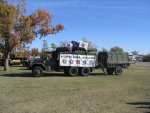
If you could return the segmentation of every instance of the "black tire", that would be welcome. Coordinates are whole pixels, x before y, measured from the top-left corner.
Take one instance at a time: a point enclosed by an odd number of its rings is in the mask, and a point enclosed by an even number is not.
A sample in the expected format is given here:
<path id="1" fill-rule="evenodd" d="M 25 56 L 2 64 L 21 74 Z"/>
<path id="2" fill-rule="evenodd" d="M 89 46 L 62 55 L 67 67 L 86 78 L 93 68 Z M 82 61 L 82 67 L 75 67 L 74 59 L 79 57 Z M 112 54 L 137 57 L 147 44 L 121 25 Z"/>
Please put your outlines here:
<path id="1" fill-rule="evenodd" d="M 38 67 L 35 67 L 32 71 L 33 76 L 38 77 L 39 77 L 43 76 L 43 72 L 42 68 Z"/>
<path id="2" fill-rule="evenodd" d="M 71 76 L 73 77 L 78 75 L 79 71 L 77 67 L 71 67 L 67 70 L 68 72 L 67 73 Z"/>
<path id="3" fill-rule="evenodd" d="M 117 75 L 121 75 L 123 72 L 123 70 L 121 66 L 117 66 L 115 69 L 115 74 Z"/>
<path id="4" fill-rule="evenodd" d="M 114 69 L 112 68 L 107 68 L 107 73 L 108 75 L 112 75 L 114 71 Z"/>
<path id="5" fill-rule="evenodd" d="M 90 72 L 90 68 L 86 67 L 82 67 L 84 68 L 81 68 L 80 73 L 82 76 L 88 76 L 89 75 L 91 71 Z"/>

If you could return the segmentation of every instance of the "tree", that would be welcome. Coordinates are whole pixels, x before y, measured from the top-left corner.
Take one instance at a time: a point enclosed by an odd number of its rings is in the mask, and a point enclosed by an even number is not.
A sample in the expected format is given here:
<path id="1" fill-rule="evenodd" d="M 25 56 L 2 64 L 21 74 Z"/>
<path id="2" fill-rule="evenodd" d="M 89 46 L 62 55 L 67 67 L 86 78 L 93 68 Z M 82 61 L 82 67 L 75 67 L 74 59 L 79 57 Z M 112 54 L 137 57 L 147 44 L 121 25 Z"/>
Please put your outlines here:
<path id="1" fill-rule="evenodd" d="M 0 3 L 6 3 L 6 0 L 0 0 Z"/>
<path id="2" fill-rule="evenodd" d="M 48 44 L 46 40 L 43 40 L 43 43 L 42 52 L 49 51 L 49 49 Z"/>
<path id="3" fill-rule="evenodd" d="M 102 47 L 102 52 L 108 52 L 108 50 L 106 48 Z"/>
<path id="4" fill-rule="evenodd" d="M 60 43 L 60 47 L 67 47 L 65 46 L 69 43 L 66 41 L 61 41 Z"/>
<path id="5" fill-rule="evenodd" d="M 146 54 L 148 55 L 144 55 L 143 60 L 145 62 L 150 62 L 150 54 Z"/>
<path id="6" fill-rule="evenodd" d="M 51 43 L 51 47 L 53 51 L 54 50 L 57 48 L 57 45 L 53 43 Z"/>
<path id="7" fill-rule="evenodd" d="M 130 53 L 132 53 L 132 55 L 138 55 L 140 53 L 138 51 L 134 51 Z"/>
<path id="8" fill-rule="evenodd" d="M 88 44 L 88 48 L 98 48 L 97 45 L 96 45 L 90 41 L 85 38 L 82 39 L 83 42 L 87 42 Z"/>
<path id="9" fill-rule="evenodd" d="M 30 55 L 30 51 L 28 46 L 24 46 L 22 45 L 18 47 L 13 49 L 10 55 L 11 56 L 18 58 L 28 58 Z"/>
<path id="10" fill-rule="evenodd" d="M 117 46 L 113 47 L 110 49 L 110 52 L 123 52 L 123 49 Z"/>
<path id="11" fill-rule="evenodd" d="M 15 55 L 16 58 L 29 58 L 30 55 L 28 51 L 23 51 L 25 52 L 17 52 Z"/>
<path id="12" fill-rule="evenodd" d="M 38 48 L 32 48 L 31 53 L 31 55 L 35 57 L 39 55 L 40 55 Z"/>
<path id="13" fill-rule="evenodd" d="M 16 47 L 18 47 L 22 45 L 22 44 L 25 45 L 30 43 L 34 40 L 39 36 L 41 38 L 50 34 L 55 34 L 64 29 L 64 26 L 60 24 L 59 24 L 55 26 L 52 25 L 52 20 L 53 16 L 48 12 L 42 9 L 39 9 L 33 13 L 29 15 L 28 16 L 23 13 L 22 13 L 25 9 L 23 4 L 25 0 L 18 0 L 19 2 L 18 6 L 17 4 L 13 5 L 7 2 L 9 1 L 6 0 L 1 0 L 0 3 L 0 40 L 3 45 L 3 50 L 6 50 L 4 51 L 5 61 L 4 70 L 7 71 L 8 69 L 9 55 L 12 50 Z"/>

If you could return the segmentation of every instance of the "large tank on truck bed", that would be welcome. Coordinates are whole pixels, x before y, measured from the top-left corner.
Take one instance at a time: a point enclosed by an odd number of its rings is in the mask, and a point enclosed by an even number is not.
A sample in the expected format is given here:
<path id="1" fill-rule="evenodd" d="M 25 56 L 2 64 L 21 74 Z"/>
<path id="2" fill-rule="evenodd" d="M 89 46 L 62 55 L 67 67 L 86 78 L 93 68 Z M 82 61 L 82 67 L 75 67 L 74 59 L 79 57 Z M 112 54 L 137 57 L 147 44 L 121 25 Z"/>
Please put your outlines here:
<path id="1" fill-rule="evenodd" d="M 118 75 L 122 73 L 122 68 L 125 68 L 129 66 L 129 57 L 127 52 L 99 52 L 98 55 L 98 62 L 99 66 L 103 67 L 101 68 L 106 68 L 107 70 L 107 74 L 112 74 L 114 72 Z"/>

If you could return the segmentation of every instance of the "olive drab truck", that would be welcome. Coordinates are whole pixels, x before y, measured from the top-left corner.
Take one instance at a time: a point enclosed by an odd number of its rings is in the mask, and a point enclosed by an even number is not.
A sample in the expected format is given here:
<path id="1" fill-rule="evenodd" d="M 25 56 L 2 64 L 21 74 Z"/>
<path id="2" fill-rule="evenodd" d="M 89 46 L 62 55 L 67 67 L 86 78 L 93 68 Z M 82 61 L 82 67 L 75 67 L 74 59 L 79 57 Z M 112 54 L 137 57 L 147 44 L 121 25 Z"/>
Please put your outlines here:
<path id="1" fill-rule="evenodd" d="M 71 46 L 71 49 L 67 47 L 59 47 L 54 51 L 48 52 L 46 53 L 43 61 L 41 62 L 33 62 L 31 66 L 32 74 L 36 77 L 44 76 L 43 75 L 44 72 L 49 72 L 56 71 L 56 72 L 60 71 L 62 72 L 63 71 L 65 75 L 72 76 L 82 75 L 83 76 L 88 76 L 93 70 L 97 68 L 102 69 L 106 76 L 107 75 L 114 74 L 118 75 L 122 74 L 123 70 L 123 68 L 125 68 L 129 66 L 129 62 L 128 53 L 102 52 L 98 52 L 97 54 L 97 50 L 93 48 L 87 48 L 87 45 L 85 43 L 86 47 L 86 48 L 82 47 L 84 46 L 84 44 L 80 46 L 74 45 Z"/>
<path id="2" fill-rule="evenodd" d="M 91 71 L 92 73 L 94 66 L 95 68 L 96 59 L 96 55 L 92 55 L 94 52 L 90 55 L 86 54 L 87 51 L 85 49 L 81 48 L 76 49 L 74 48 L 73 47 L 72 52 L 65 47 L 61 47 L 59 48 L 58 48 L 54 51 L 49 52 L 45 53 L 47 54 L 43 62 L 39 62 L 33 63 L 31 67 L 32 73 L 33 75 L 38 77 L 43 75 L 44 72 L 60 71 L 64 71 L 65 74 L 70 76 L 74 76 L 81 75 L 86 76 L 90 74 Z"/>
<path id="3" fill-rule="evenodd" d="M 105 74 L 112 75 L 114 73 L 117 75 L 121 75 L 123 72 L 123 68 L 127 68 L 129 65 L 129 56 L 127 52 L 99 52 L 98 55 L 98 65 L 99 63 L 98 67 L 104 69 L 106 69 L 106 73 L 104 70 Z"/>

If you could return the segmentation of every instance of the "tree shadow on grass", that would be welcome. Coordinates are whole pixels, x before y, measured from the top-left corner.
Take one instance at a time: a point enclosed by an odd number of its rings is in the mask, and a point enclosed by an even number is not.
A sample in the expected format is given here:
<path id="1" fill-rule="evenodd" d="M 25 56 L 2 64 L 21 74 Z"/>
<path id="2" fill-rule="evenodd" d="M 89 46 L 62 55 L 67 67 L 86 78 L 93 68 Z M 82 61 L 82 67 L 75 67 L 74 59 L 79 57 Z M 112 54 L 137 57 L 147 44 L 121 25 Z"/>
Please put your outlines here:
<path id="1" fill-rule="evenodd" d="M 128 103 L 126 104 L 133 105 L 136 107 L 134 108 L 145 109 L 150 109 L 150 102 L 135 102 L 131 103 Z M 144 113 L 150 113 L 150 111 L 146 112 Z"/>

